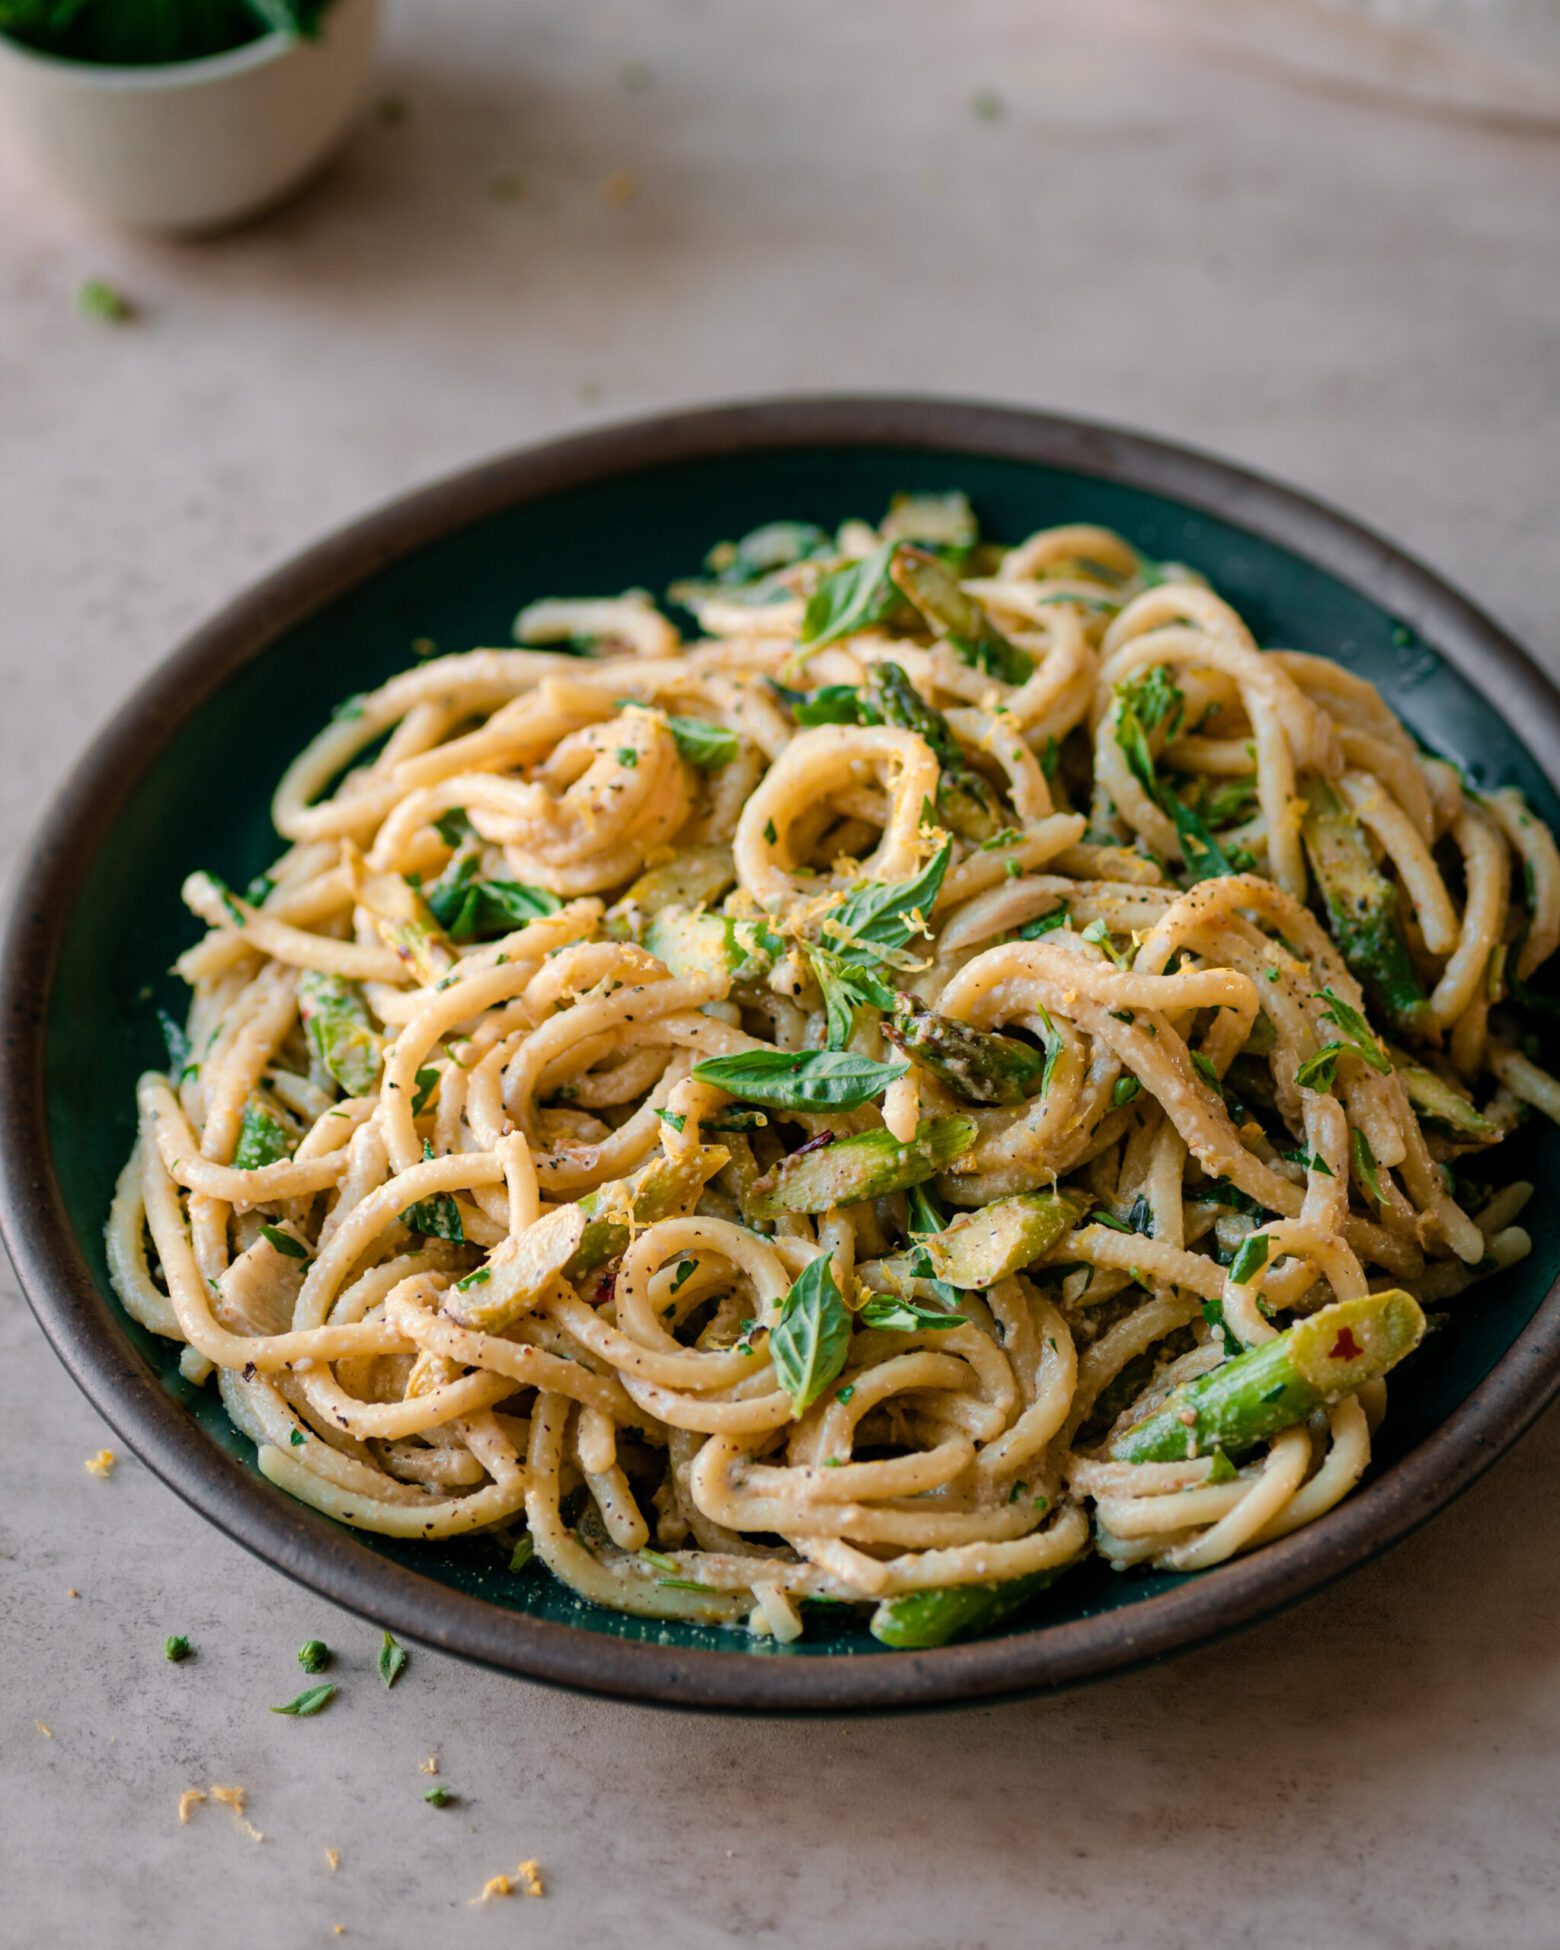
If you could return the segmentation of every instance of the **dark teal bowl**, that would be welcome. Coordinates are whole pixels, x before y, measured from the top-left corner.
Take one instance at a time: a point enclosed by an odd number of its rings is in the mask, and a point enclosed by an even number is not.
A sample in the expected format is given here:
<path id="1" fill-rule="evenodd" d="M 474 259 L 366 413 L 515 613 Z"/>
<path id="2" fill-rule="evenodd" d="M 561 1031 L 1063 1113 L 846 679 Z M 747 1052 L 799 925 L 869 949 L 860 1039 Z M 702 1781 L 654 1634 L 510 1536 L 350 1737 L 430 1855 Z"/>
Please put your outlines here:
<path id="1" fill-rule="evenodd" d="M 782 514 L 831 522 L 881 510 L 894 490 L 965 487 L 990 534 L 1015 540 L 1044 524 L 1081 518 L 1115 527 L 1148 553 L 1194 564 L 1243 612 L 1262 642 L 1326 653 L 1371 678 L 1423 739 L 1489 786 L 1515 781 L 1550 822 L 1560 822 L 1560 704 L 1552 687 L 1496 626 L 1431 574 L 1339 515 L 1248 474 L 1155 441 L 1055 417 L 946 402 L 838 398 L 757 403 L 638 422 L 497 461 L 400 502 L 320 546 L 243 598 L 178 651 L 116 717 L 59 796 L 17 886 L 4 960 L 3 1231 L 31 1304 L 64 1363 L 131 1449 L 222 1529 L 312 1589 L 427 1643 L 532 1677 L 656 1702 L 780 1712 L 900 1707 L 1031 1692 L 1124 1668 L 1233 1628 L 1310 1591 L 1404 1535 L 1461 1491 L 1510 1444 L 1560 1387 L 1560 1132 L 1525 1130 L 1520 1169 L 1547 1190 L 1532 1209 L 1533 1257 L 1466 1300 L 1397 1384 L 1371 1477 L 1339 1510 L 1289 1538 L 1202 1576 L 1114 1575 L 1095 1561 L 1069 1574 L 1010 1630 L 990 1640 L 923 1653 L 886 1652 L 859 1626 L 811 1622 L 805 1641 L 785 1650 L 711 1629 L 630 1619 L 575 1600 L 538 1564 L 514 1574 L 480 1545 L 401 1547 L 338 1526 L 267 1485 L 212 1395 L 182 1382 L 170 1347 L 128 1322 L 108 1289 L 101 1234 L 115 1176 L 132 1139 L 134 1078 L 162 1055 L 154 1008 L 177 1000 L 166 968 L 196 933 L 177 896 L 184 874 L 207 865 L 240 885 L 274 855 L 268 801 L 281 767 L 341 699 L 405 666 L 418 636 L 452 649 L 507 642 L 515 609 L 538 595 L 662 587 L 697 567 L 708 544 Z M 1491 672 L 1521 705 L 1521 739 L 1475 687 Z"/>

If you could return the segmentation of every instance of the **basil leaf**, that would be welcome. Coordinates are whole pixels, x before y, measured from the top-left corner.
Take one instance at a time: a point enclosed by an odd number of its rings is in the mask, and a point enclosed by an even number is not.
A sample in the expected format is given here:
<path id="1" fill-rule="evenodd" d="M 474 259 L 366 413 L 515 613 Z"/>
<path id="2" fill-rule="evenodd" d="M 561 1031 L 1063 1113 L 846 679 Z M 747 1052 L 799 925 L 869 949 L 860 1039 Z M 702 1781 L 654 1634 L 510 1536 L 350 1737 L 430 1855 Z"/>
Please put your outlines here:
<path id="1" fill-rule="evenodd" d="M 415 1202 L 400 1213 L 403 1222 L 419 1233 L 457 1243 L 464 1243 L 463 1226 L 459 1209 L 452 1194 L 439 1192 L 431 1198 Z M 431 1160 L 435 1154 L 431 1143 L 425 1139 L 423 1149 L 424 1162 Z"/>
<path id="2" fill-rule="evenodd" d="M 688 717 L 674 716 L 667 720 L 681 758 L 701 770 L 716 770 L 728 764 L 738 754 L 739 742 L 737 734 L 725 727 Z"/>
<path id="3" fill-rule="evenodd" d="M 1296 1085 L 1321 1091 L 1331 1090 L 1335 1079 L 1337 1062 L 1342 1055 L 1354 1055 L 1380 1074 L 1392 1074 L 1392 1062 L 1360 1012 L 1342 1000 L 1331 987 L 1325 987 L 1315 998 L 1326 1000 L 1330 1006 L 1322 1012 L 1322 1019 L 1333 1022 L 1343 1033 L 1344 1040 L 1336 1040 L 1325 1044 L 1299 1066 L 1296 1072 Z"/>
<path id="4" fill-rule="evenodd" d="M 408 1663 L 409 1656 L 405 1650 L 387 1629 L 384 1634 L 377 1662 L 379 1674 L 387 1689 L 393 1686 Z"/>
<path id="5" fill-rule="evenodd" d="M 281 1706 L 273 1706 L 269 1710 L 275 1713 L 297 1717 L 307 1717 L 316 1714 L 326 1706 L 337 1690 L 334 1683 L 327 1683 L 304 1690 L 293 1701 Z"/>
<path id="6" fill-rule="evenodd" d="M 1062 904 L 1049 912 L 1021 925 L 1017 931 L 1018 938 L 1025 940 L 1035 940 L 1056 929 L 1070 925 L 1070 913 L 1066 904 Z"/>
<path id="7" fill-rule="evenodd" d="M 887 1009 L 892 1007 L 893 999 L 888 990 L 865 970 L 849 967 L 837 955 L 816 947 L 808 950 L 808 958 L 825 1004 L 828 1049 L 843 1052 L 853 1031 L 856 1007 L 864 1005 Z"/>
<path id="8" fill-rule="evenodd" d="M 434 820 L 433 824 L 441 839 L 452 848 L 457 848 L 473 837 L 474 831 L 465 808 L 450 808 Z"/>
<path id="9" fill-rule="evenodd" d="M 1232 1358 L 1242 1353 L 1242 1344 L 1226 1325 L 1222 1300 L 1217 1298 L 1204 1298 L 1200 1310 L 1203 1319 L 1220 1337 L 1226 1358 Z"/>
<path id="10" fill-rule="evenodd" d="M 451 863 L 437 881 L 423 891 L 423 897 L 434 918 L 453 941 L 493 938 L 524 927 L 532 920 L 557 912 L 563 903 L 547 890 L 512 881 L 475 879 L 476 857 L 468 854 Z"/>
<path id="11" fill-rule="evenodd" d="M 925 1184 L 911 1186 L 906 1193 L 907 1229 L 912 1238 L 923 1237 L 944 1231 L 950 1222 Z"/>
<path id="12" fill-rule="evenodd" d="M 873 1295 L 862 1305 L 857 1317 L 867 1327 L 882 1330 L 908 1332 L 947 1330 L 966 1323 L 967 1316 L 922 1308 L 892 1295 Z"/>
<path id="13" fill-rule="evenodd" d="M 806 606 L 799 642 L 802 647 L 816 649 L 885 621 L 899 607 L 902 596 L 888 575 L 897 544 L 888 541 L 867 558 L 846 565 L 822 577 Z"/>
<path id="14" fill-rule="evenodd" d="M 1393 1071 L 1391 1061 L 1363 1015 L 1357 1009 L 1343 1001 L 1329 985 L 1323 989 L 1316 999 L 1325 999 L 1330 1006 L 1322 1012 L 1323 1019 L 1333 1022 L 1356 1054 L 1382 1075 L 1390 1075 Z"/>
<path id="15" fill-rule="evenodd" d="M 260 1233 L 276 1251 L 289 1258 L 306 1261 L 310 1256 L 308 1248 L 295 1237 L 273 1224 L 261 1224 Z"/>
<path id="16" fill-rule="evenodd" d="M 1262 1234 L 1250 1234 L 1243 1240 L 1230 1265 L 1229 1276 L 1233 1284 L 1246 1285 L 1267 1262 L 1270 1248 L 1269 1238 Z"/>
<path id="17" fill-rule="evenodd" d="M 869 724 L 877 722 L 858 687 L 843 684 L 825 686 L 809 694 L 793 694 L 790 710 L 794 723 L 800 727 L 828 724 Z"/>
<path id="18" fill-rule="evenodd" d="M 430 1066 L 417 1069 L 415 1076 L 415 1090 L 411 1105 L 411 1113 L 414 1118 L 421 1115 L 440 1079 L 440 1071 L 435 1067 Z"/>
<path id="19" fill-rule="evenodd" d="M 716 1085 L 734 1097 L 778 1109 L 852 1109 L 876 1097 L 909 1068 L 906 1063 L 882 1063 L 849 1051 L 788 1052 L 759 1048 L 732 1056 L 707 1059 L 695 1065 L 692 1075 L 699 1081 Z"/>
<path id="20" fill-rule="evenodd" d="M 1152 802 L 1171 818 L 1178 836 L 1187 885 L 1236 873 L 1239 869 L 1217 843 L 1204 819 L 1159 779 L 1149 740 L 1149 733 L 1165 723 L 1167 737 L 1173 737 L 1180 726 L 1184 708 L 1184 697 L 1165 666 L 1151 666 L 1116 688 L 1115 739 L 1131 774 Z"/>
<path id="21" fill-rule="evenodd" d="M 1351 1154 L 1355 1169 L 1373 1200 L 1379 1206 L 1386 1203 L 1373 1151 L 1364 1133 L 1356 1127 L 1350 1130 Z"/>
<path id="22" fill-rule="evenodd" d="M 833 1276 L 830 1256 L 824 1252 L 810 1263 L 789 1289 L 770 1337 L 770 1355 L 777 1381 L 793 1402 L 793 1418 L 799 1418 L 829 1386 L 845 1366 L 851 1333 L 851 1320 Z"/>
<path id="23" fill-rule="evenodd" d="M 1175 825 L 1181 848 L 1184 869 L 1188 886 L 1207 879 L 1232 875 L 1239 870 L 1230 857 L 1222 850 L 1202 819 L 1174 794 L 1166 790 L 1164 796 L 1166 809 Z"/>
<path id="24" fill-rule="evenodd" d="M 909 917 L 929 918 L 951 858 L 952 842 L 946 842 L 916 876 L 904 882 L 871 882 L 848 895 L 827 918 L 829 924 L 826 935 L 829 951 L 846 963 L 880 962 L 883 951 L 902 948 L 918 930 L 917 921 Z"/>

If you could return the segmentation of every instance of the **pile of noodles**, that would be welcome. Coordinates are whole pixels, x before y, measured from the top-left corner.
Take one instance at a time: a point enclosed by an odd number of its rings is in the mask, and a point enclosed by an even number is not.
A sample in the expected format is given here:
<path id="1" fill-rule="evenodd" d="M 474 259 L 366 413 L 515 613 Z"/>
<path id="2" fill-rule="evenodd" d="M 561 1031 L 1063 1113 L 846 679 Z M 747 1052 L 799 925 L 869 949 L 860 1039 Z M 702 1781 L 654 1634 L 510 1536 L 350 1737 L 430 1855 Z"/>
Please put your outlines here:
<path id="1" fill-rule="evenodd" d="M 1096 1548 L 1115 1564 L 1202 1568 L 1317 1518 L 1360 1480 L 1387 1394 L 1379 1380 L 1229 1460 L 1112 1461 L 1109 1438 L 1182 1385 L 1325 1303 L 1402 1285 L 1434 1311 L 1526 1251 L 1522 1184 L 1476 1197 L 1477 1158 L 1534 1107 L 1555 1117 L 1560 1089 L 1526 1054 L 1511 999 L 1560 940 L 1560 857 L 1516 791 L 1477 792 L 1417 744 L 1368 682 L 1327 657 L 1258 647 L 1240 617 L 1198 579 L 1089 526 L 949 550 L 965 596 L 1023 661 L 1006 672 L 904 607 L 816 643 L 817 590 L 893 538 L 858 521 L 796 561 L 681 592 L 700 632 L 687 642 L 647 596 L 537 603 L 518 620 L 522 647 L 431 657 L 349 704 L 290 766 L 273 805 L 286 850 L 246 895 L 197 873 L 184 894 L 209 931 L 177 964 L 192 996 L 178 1062 L 141 1080 L 139 1133 L 108 1226 L 116 1288 L 141 1324 L 182 1343 L 185 1375 L 215 1384 L 270 1480 L 341 1521 L 402 1540 L 488 1534 L 604 1606 L 795 1636 L 805 1600 L 859 1601 L 1057 1570 Z M 912 881 L 946 848 L 941 885 L 877 974 L 947 1019 L 1047 1051 L 1045 1087 L 1013 1105 L 973 1103 L 919 1062 L 857 1107 L 743 1115 L 694 1065 L 756 1049 L 820 1050 L 831 1032 L 814 955 L 851 890 Z M 1296 1074 L 1336 1033 L 1331 998 L 1371 1013 L 1319 902 L 1301 828 L 1318 780 L 1350 809 L 1397 898 L 1403 939 L 1427 999 L 1413 1044 L 1419 1060 L 1479 1103 L 1478 1143 L 1422 1125 L 1397 1071 L 1345 1060 L 1312 1088 Z M 952 1298 L 958 1325 L 874 1327 L 857 1311 L 928 1222 L 1051 1186 L 1081 1194 L 1064 1232 L 1034 1263 Z M 753 1186 L 801 1145 L 958 1114 L 974 1126 L 968 1146 L 923 1187 L 807 1212 L 755 1217 Z M 811 722 L 804 700 L 856 695 L 888 661 L 942 719 L 1003 825 L 981 842 L 949 831 L 938 809 L 949 754 L 894 723 Z M 541 1247 L 537 1227 L 602 1187 L 619 1249 L 579 1279 L 555 1271 L 497 1328 L 470 1325 L 471 1281 Z M 787 1294 L 822 1253 L 850 1317 L 842 1360 L 811 1401 L 770 1357 Z M 685 907 L 764 929 L 759 963 L 670 966 L 646 946 L 654 892 L 694 865 L 703 879 Z M 1152 729 L 1153 761 L 1215 832 L 1224 872 L 1206 873 L 1121 735 L 1123 703 L 1149 674 L 1176 707 Z M 366 1088 L 344 1089 L 299 1018 L 309 970 L 349 985 L 368 1021 Z M 464 930 L 428 927 L 422 900 L 462 848 L 469 882 L 531 891 Z M 635 1214 L 630 1180 L 657 1157 L 684 1167 L 694 1191 L 663 1216 Z M 870 1002 L 850 1017 L 849 1050 L 894 1060 Z M 1236 1285 L 1229 1261 L 1253 1232 L 1270 1241 L 1261 1274 Z M 950 1294 L 917 1277 L 897 1288 L 925 1313 L 950 1308 Z M 244 1162 L 245 1130 L 269 1142 L 269 1162 Z"/>

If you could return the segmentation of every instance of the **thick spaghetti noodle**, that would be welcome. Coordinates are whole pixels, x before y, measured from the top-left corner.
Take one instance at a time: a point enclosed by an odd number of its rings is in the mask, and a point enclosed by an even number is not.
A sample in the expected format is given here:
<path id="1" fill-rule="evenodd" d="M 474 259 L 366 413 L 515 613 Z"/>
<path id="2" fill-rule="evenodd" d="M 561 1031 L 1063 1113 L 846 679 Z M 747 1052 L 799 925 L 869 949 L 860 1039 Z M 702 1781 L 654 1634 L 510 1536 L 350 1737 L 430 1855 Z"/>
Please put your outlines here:
<path id="1" fill-rule="evenodd" d="M 986 543 L 957 495 L 902 498 L 878 527 L 776 523 L 711 554 L 707 580 L 672 592 L 700 629 L 688 643 L 645 595 L 534 604 L 517 619 L 522 647 L 432 658 L 349 703 L 286 772 L 273 811 L 288 850 L 243 894 L 195 873 L 184 897 L 210 931 L 178 964 L 194 995 L 167 1073 L 149 1073 L 107 1236 L 118 1293 L 147 1329 L 183 1341 L 186 1375 L 216 1382 L 269 1479 L 341 1521 L 404 1540 L 488 1533 L 602 1605 L 795 1637 L 808 1602 L 868 1604 L 887 1643 L 929 1644 L 992 1624 L 1094 1546 L 1117 1566 L 1205 1567 L 1321 1516 L 1361 1478 L 1391 1367 L 1419 1342 L 1426 1314 L 1525 1252 L 1522 1185 L 1478 1192 L 1478 1160 L 1529 1112 L 1560 1113 L 1560 1083 L 1536 1066 L 1518 1025 L 1527 981 L 1560 941 L 1560 855 L 1516 791 L 1480 792 L 1414 741 L 1368 683 L 1325 657 L 1257 646 L 1239 616 L 1195 576 L 1094 527 L 1051 528 L 1006 551 Z"/>

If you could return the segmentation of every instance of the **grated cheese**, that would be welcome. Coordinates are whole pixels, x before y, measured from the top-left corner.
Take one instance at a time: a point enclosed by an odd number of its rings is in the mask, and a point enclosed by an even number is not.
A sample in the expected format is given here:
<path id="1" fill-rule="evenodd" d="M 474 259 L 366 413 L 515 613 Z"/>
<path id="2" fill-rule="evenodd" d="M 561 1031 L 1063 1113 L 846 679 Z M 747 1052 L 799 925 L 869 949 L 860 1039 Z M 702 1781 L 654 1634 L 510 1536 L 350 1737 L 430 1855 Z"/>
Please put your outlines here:
<path id="1" fill-rule="evenodd" d="M 324 1849 L 324 1855 L 327 1867 L 332 1873 L 339 1869 L 340 1857 L 339 1850 L 333 1847 Z"/>
<path id="2" fill-rule="evenodd" d="M 84 1468 L 90 1473 L 100 1478 L 106 1478 L 112 1473 L 117 1461 L 115 1453 L 111 1449 L 104 1448 L 85 1461 Z"/>
<path id="3" fill-rule="evenodd" d="M 188 1825 L 194 1807 L 208 1799 L 205 1791 L 195 1787 L 190 1787 L 183 1791 L 178 1798 L 177 1811 L 180 1825 Z"/>

